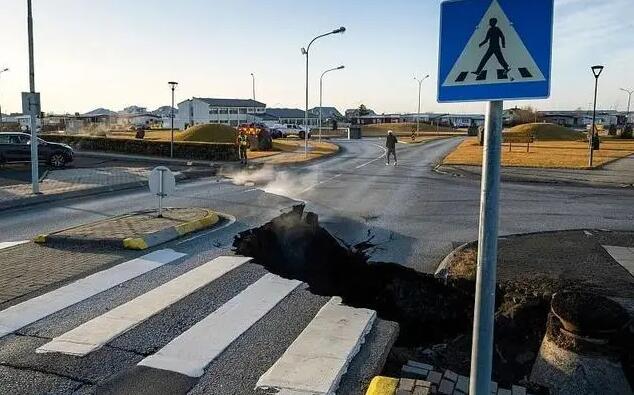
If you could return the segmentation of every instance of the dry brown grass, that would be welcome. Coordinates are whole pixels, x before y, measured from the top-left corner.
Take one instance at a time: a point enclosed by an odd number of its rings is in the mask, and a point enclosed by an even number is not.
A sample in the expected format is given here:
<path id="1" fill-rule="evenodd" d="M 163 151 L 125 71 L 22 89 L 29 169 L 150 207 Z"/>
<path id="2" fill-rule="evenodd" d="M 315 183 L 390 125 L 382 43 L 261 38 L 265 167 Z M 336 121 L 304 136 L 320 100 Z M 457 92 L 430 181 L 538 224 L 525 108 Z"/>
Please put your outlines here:
<path id="1" fill-rule="evenodd" d="M 316 159 L 336 153 L 339 149 L 338 145 L 328 142 L 320 142 L 310 141 L 308 155 L 304 155 L 304 141 L 297 139 L 278 139 L 273 141 L 273 148 L 275 151 L 270 155 L 266 155 L 270 158 L 265 159 L 265 162 L 269 164 L 281 164 L 300 163 Z"/>
<path id="2" fill-rule="evenodd" d="M 513 151 L 509 152 L 508 144 L 504 144 L 502 151 L 502 165 L 514 167 L 560 168 L 579 169 L 587 168 L 588 156 L 588 144 L 584 141 L 537 141 L 530 145 L 530 153 L 526 152 L 525 144 L 513 144 Z M 621 158 L 634 154 L 634 140 L 626 140 L 602 138 L 601 149 L 594 152 L 594 168 Z M 460 144 L 458 148 L 444 159 L 443 164 L 452 165 L 482 165 L 482 148 L 478 143 L 476 138 L 468 138 Z"/>
<path id="3" fill-rule="evenodd" d="M 469 280 L 476 280 L 477 256 L 477 248 L 467 248 L 455 254 L 451 263 L 447 268 L 449 277 L 454 278 L 463 278 Z"/>

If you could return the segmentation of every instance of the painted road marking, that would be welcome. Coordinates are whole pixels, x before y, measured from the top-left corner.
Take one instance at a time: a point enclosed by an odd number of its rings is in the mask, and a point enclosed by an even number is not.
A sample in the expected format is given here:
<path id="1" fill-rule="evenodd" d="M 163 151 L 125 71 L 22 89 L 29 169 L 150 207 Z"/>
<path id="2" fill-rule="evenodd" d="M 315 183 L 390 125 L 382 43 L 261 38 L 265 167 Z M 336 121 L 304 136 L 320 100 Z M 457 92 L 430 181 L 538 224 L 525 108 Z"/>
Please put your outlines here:
<path id="1" fill-rule="evenodd" d="M 602 246 L 611 256 L 611 257 L 627 270 L 628 270 L 631 275 L 634 276 L 634 247 L 603 246 Z"/>
<path id="2" fill-rule="evenodd" d="M 210 234 L 218 231 L 228 227 L 234 224 L 237 219 L 233 216 L 229 214 L 223 213 L 217 213 L 222 217 L 229 220 L 227 222 L 220 226 L 212 229 L 205 232 L 198 232 L 193 236 L 180 241 L 175 244 L 180 245 L 195 240 L 199 238 L 208 236 Z"/>
<path id="3" fill-rule="evenodd" d="M 341 298 L 333 297 L 320 311 L 282 356 L 257 382 L 257 388 L 281 390 L 282 393 L 334 394 L 341 378 L 346 371 L 349 364 L 361 347 L 365 337 L 370 331 L 376 316 L 376 311 L 349 307 L 341 304 Z"/>
<path id="4" fill-rule="evenodd" d="M 228 346 L 272 309 L 302 282 L 294 280 L 288 280 L 272 274 L 266 274 L 259 280 L 251 285 L 211 314 L 177 337 L 156 353 L 142 360 L 138 365 L 180 373 L 192 377 L 199 377 L 203 375 L 205 367 L 222 353 Z"/>
<path id="5" fill-rule="evenodd" d="M 0 312 L 0 338 L 23 327 L 95 295 L 182 257 L 186 255 L 169 249 L 159 250 L 94 274 L 42 295 L 18 304 Z"/>
<path id="6" fill-rule="evenodd" d="M 26 240 L 22 241 L 4 242 L 0 242 L 0 250 L 23 244 L 30 242 L 28 241 L 30 240 Z"/>
<path id="7" fill-rule="evenodd" d="M 373 145 L 383 150 L 383 153 L 378 157 L 368 162 L 362 164 L 355 167 L 355 169 L 359 169 L 364 167 L 386 156 L 387 152 L 387 148 L 374 143 L 371 143 L 371 145 Z"/>
<path id="8" fill-rule="evenodd" d="M 102 315 L 97 317 L 54 339 L 36 350 L 39 353 L 55 352 L 78 356 L 84 356 L 100 348 L 111 340 L 133 328 L 182 299 L 200 289 L 232 270 L 251 260 L 251 258 L 232 256 L 222 256 L 191 270 L 184 274 Z"/>

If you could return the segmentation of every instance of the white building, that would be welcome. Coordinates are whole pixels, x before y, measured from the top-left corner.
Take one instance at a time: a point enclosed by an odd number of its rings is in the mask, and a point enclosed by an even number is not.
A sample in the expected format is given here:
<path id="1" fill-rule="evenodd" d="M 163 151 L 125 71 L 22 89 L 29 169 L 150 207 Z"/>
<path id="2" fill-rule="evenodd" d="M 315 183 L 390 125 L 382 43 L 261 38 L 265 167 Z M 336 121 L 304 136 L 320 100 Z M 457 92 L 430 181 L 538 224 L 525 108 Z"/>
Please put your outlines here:
<path id="1" fill-rule="evenodd" d="M 207 98 L 198 98 L 194 97 L 178 104 L 178 114 L 174 122 L 175 128 L 182 129 L 192 126 L 202 124 L 224 124 L 232 126 L 237 126 L 243 123 L 257 121 L 257 116 L 266 113 L 266 104 L 249 99 L 229 99 Z"/>

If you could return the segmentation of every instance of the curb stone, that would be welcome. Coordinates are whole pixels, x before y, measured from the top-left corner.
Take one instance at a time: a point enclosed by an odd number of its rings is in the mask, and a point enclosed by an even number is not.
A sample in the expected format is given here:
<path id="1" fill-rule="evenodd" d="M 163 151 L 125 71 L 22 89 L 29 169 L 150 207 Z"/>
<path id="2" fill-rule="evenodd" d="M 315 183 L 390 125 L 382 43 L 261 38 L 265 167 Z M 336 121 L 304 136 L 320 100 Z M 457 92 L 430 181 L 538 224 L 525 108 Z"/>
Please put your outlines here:
<path id="1" fill-rule="evenodd" d="M 476 240 L 462 244 L 450 252 L 440 263 L 434 273 L 435 277 L 440 279 L 447 280 L 448 274 L 448 268 L 451 263 L 456 255 L 464 250 L 478 245 L 478 241 Z"/>
<path id="2" fill-rule="evenodd" d="M 372 380 L 367 390 L 365 395 L 395 395 L 399 382 L 399 380 L 395 378 L 380 376 L 375 376 Z"/>
<path id="3" fill-rule="evenodd" d="M 126 238 L 122 240 L 113 240 L 112 243 L 119 247 L 132 250 L 144 250 L 170 241 L 191 233 L 214 226 L 220 221 L 220 215 L 214 211 L 206 210 L 207 214 L 202 218 L 187 222 L 154 232 L 145 235 L 141 237 L 130 238 Z M 33 240 L 35 243 L 44 244 L 48 241 L 54 240 L 59 241 L 67 241 L 71 242 L 77 239 L 72 238 L 55 237 L 55 234 L 79 227 L 84 225 L 80 225 L 73 227 L 58 231 L 51 234 L 41 234 L 36 236 Z M 97 223 L 111 221 L 114 218 L 110 218 L 100 221 L 95 222 Z M 128 214 L 120 217 L 130 216 L 135 214 Z M 83 243 L 90 240 L 82 240 Z"/>

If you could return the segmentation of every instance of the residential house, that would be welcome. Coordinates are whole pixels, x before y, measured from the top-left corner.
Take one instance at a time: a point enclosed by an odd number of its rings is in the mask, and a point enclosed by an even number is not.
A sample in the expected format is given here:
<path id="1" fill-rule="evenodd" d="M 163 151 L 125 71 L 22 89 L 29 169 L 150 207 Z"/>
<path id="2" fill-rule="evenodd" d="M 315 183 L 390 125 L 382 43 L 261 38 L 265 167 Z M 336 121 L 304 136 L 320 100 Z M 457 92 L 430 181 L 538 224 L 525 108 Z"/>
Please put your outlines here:
<path id="1" fill-rule="evenodd" d="M 194 97 L 178 104 L 178 115 L 175 119 L 175 127 L 181 129 L 192 126 L 202 124 L 223 124 L 233 126 L 237 126 L 242 123 L 255 121 L 257 116 L 265 113 L 266 104 L 249 99 L 198 98 Z"/>

